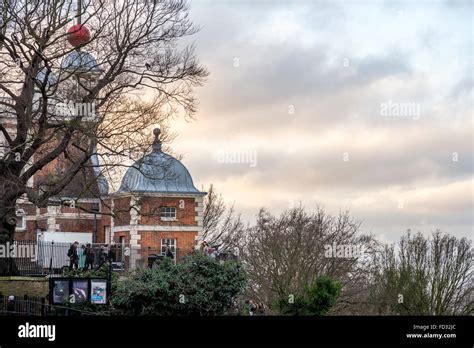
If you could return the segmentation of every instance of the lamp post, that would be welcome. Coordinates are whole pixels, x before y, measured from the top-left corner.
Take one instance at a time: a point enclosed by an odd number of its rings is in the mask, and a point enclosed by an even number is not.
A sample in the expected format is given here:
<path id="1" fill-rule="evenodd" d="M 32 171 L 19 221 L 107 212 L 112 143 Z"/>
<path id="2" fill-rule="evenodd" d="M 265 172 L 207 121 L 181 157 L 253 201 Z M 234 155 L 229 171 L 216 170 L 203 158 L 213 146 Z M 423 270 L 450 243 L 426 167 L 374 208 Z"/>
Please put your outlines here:
<path id="1" fill-rule="evenodd" d="M 94 209 L 94 217 L 93 224 L 93 228 L 92 243 L 94 244 L 96 243 L 97 235 L 97 215 Z"/>
<path id="2" fill-rule="evenodd" d="M 97 213 L 99 212 L 100 208 L 99 203 L 93 203 L 92 205 L 92 209 L 94 213 L 93 228 L 92 244 L 97 242 Z"/>
<path id="3" fill-rule="evenodd" d="M 51 243 L 50 261 L 49 273 L 51 274 L 52 272 L 52 265 L 53 257 L 54 243 L 54 239 Z"/>
<path id="4" fill-rule="evenodd" d="M 77 18 L 78 24 L 82 24 L 82 0 L 77 0 L 77 12 L 78 20 Z"/>

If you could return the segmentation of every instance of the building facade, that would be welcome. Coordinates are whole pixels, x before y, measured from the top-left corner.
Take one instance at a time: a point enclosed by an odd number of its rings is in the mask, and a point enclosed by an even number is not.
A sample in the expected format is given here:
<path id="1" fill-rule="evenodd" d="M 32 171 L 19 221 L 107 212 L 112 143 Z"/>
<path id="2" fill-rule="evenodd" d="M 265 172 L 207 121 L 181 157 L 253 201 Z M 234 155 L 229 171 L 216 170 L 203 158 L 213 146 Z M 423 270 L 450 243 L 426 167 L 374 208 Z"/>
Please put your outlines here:
<path id="1" fill-rule="evenodd" d="M 152 151 L 132 165 L 127 171 L 117 192 L 110 193 L 107 181 L 102 174 L 97 154 L 93 155 L 84 167 L 60 193 L 49 199 L 47 207 L 37 207 L 25 198 L 19 199 L 16 206 L 17 224 L 14 239 L 19 240 L 74 243 L 118 243 L 130 246 L 132 267 L 145 262 L 149 254 L 162 254 L 167 247 L 171 249 L 176 260 L 195 249 L 203 228 L 203 197 L 207 194 L 196 189 L 190 174 L 180 161 L 161 150 L 160 129 L 155 129 L 154 134 L 155 138 Z M 57 78 L 54 73 L 43 68 L 39 70 L 36 79 L 55 91 L 75 91 L 71 93 L 58 93 L 53 96 L 58 100 L 49 122 L 54 122 L 56 117 L 71 116 L 77 116 L 73 110 L 71 115 L 57 114 L 57 108 L 60 100 L 80 101 L 84 85 L 92 86 L 103 72 L 92 55 L 77 48 L 64 58 L 58 71 L 58 75 L 66 74 L 69 78 Z M 62 154 L 46 165 L 29 180 L 28 186 L 38 190 L 47 190 L 57 179 L 65 175 L 73 164 L 69 157 L 74 157 L 75 148 L 71 145 L 68 149 L 68 156 Z M 7 129 L 10 136 L 14 138 L 16 131 L 16 117 L 12 109 L 1 107 L 0 112 L 0 122 Z M 33 158 L 33 162 L 56 147 L 60 140 L 52 137 L 51 141 L 44 145 Z M 0 132 L 0 157 L 9 151 L 7 141 Z M 92 140 L 84 138 L 76 141 L 85 142 L 87 146 Z"/>
<path id="2" fill-rule="evenodd" d="M 154 254 L 164 254 L 168 245 L 178 260 L 195 249 L 200 239 L 203 228 L 203 197 L 207 194 L 195 188 L 191 175 L 186 168 L 180 161 L 161 150 L 160 129 L 154 129 L 155 139 L 152 152 L 136 162 L 129 168 L 124 176 L 119 190 L 115 193 L 109 195 L 104 201 L 104 212 L 101 223 L 103 228 L 100 240 L 106 243 L 111 242 L 129 244 L 134 254 L 130 256 L 138 262 L 146 262 L 147 255 Z"/>
<path id="3" fill-rule="evenodd" d="M 152 254 L 164 254 L 167 245 L 178 260 L 195 249 L 198 245 L 203 228 L 203 199 L 206 194 L 195 188 L 190 173 L 180 161 L 161 150 L 160 129 L 154 129 L 155 138 L 151 152 L 130 166 L 124 176 L 117 192 L 104 194 L 97 198 L 80 197 L 75 200 L 75 207 L 54 203 L 45 208 L 39 208 L 26 201 L 19 201 L 17 210 L 18 222 L 15 236 L 15 240 L 31 240 L 63 242 L 122 244 L 130 247 L 130 260 L 134 267 L 146 264 L 148 256 Z M 83 210 L 96 211 L 94 214 Z"/>

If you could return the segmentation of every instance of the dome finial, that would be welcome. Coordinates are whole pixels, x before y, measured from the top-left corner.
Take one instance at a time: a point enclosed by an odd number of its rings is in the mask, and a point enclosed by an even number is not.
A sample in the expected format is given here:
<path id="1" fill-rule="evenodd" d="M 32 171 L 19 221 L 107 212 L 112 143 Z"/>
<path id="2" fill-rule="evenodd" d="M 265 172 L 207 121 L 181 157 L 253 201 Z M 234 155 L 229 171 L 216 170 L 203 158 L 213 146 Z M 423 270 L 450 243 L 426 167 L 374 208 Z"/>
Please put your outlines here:
<path id="1" fill-rule="evenodd" d="M 160 136 L 161 132 L 160 128 L 155 128 L 153 131 L 153 133 L 155 137 L 153 144 L 153 151 L 161 151 L 161 143 Z"/>

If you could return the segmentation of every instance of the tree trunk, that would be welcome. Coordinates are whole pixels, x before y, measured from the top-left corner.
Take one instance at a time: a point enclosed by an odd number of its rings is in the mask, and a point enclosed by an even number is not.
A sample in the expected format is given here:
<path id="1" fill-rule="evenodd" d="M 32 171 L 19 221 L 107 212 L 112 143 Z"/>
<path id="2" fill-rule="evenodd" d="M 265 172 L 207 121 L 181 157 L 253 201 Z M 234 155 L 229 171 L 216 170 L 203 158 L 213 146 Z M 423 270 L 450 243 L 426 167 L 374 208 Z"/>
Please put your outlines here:
<path id="1" fill-rule="evenodd" d="M 14 258 L 7 257 L 7 247 L 12 245 L 14 238 L 15 229 L 17 221 L 16 214 L 16 199 L 8 199 L 12 196 L 6 193 L 11 191 L 7 189 L 8 185 L 5 183 L 0 186 L 0 244 L 4 254 L 0 256 L 0 275 L 10 276 L 19 274 L 17 266 Z"/>
<path id="2" fill-rule="evenodd" d="M 16 199 L 12 202 L 8 202 L 4 200 L 0 200 L 0 243 L 3 244 L 7 242 L 12 242 L 14 238 L 15 229 L 17 221 L 15 207 Z M 2 196 L 2 189 L 0 189 L 0 196 Z"/>

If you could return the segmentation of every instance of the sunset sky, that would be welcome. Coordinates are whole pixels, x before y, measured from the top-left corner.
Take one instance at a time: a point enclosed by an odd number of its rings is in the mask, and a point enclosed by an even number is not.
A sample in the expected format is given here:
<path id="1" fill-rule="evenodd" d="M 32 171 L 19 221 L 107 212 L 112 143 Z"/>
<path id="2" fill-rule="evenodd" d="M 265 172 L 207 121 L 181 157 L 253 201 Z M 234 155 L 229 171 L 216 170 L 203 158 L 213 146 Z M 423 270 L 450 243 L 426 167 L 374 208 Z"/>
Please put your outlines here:
<path id="1" fill-rule="evenodd" d="M 332 213 L 347 209 L 362 222 L 362 230 L 373 234 L 385 241 L 394 241 L 409 228 L 426 233 L 439 229 L 460 236 L 472 236 L 473 182 L 473 15 L 472 1 L 450 1 L 389 2 L 375 1 L 251 1 L 191 0 L 191 19 L 203 29 L 192 37 L 200 61 L 211 72 L 207 82 L 196 92 L 201 104 L 195 121 L 173 120 L 172 129 L 180 134 L 170 146 L 184 157 L 183 162 L 192 174 L 196 186 L 200 188 L 212 183 L 247 221 L 253 221 L 261 206 L 277 213 L 300 202 L 310 210 L 319 204 Z M 245 163 L 228 163 L 238 153 Z"/>

